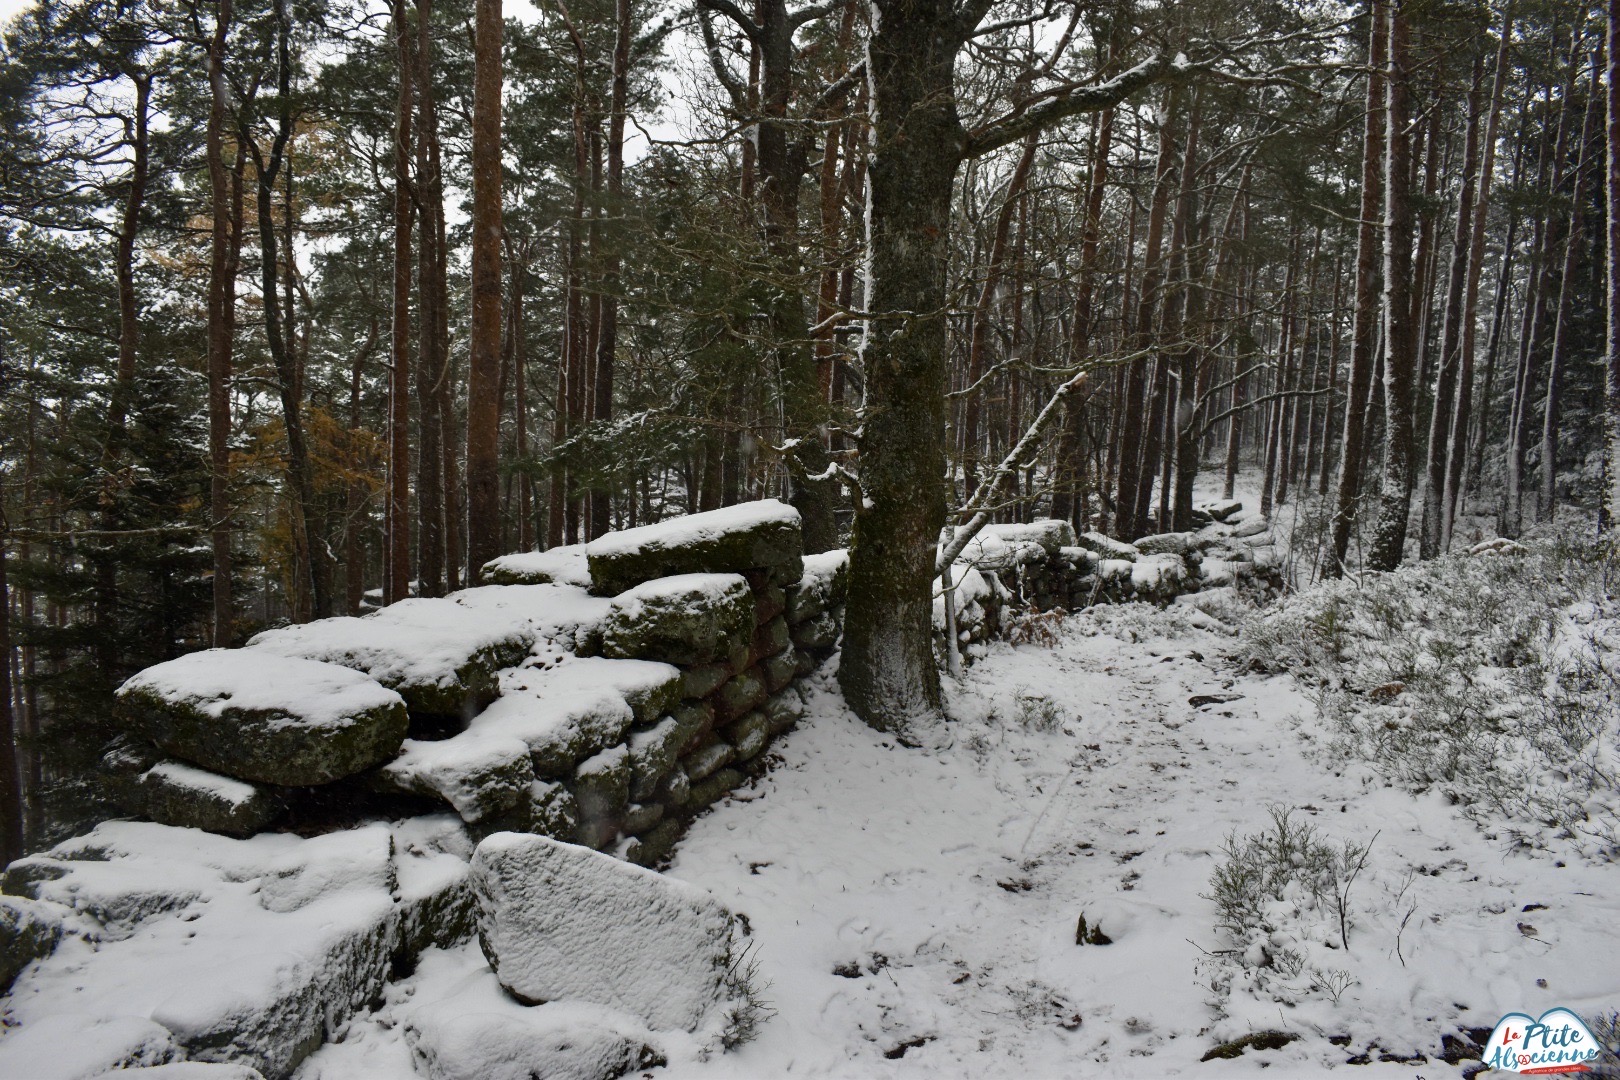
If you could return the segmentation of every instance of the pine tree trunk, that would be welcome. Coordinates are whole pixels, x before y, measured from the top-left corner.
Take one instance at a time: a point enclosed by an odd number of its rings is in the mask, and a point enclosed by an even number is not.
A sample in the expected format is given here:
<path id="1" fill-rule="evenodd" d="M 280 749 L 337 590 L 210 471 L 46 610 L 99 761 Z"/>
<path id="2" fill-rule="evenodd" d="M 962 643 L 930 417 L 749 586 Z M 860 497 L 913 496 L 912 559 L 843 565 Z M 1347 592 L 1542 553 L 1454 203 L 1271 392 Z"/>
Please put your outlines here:
<path id="1" fill-rule="evenodd" d="M 1419 558 L 1430 559 L 1439 553 L 1445 526 L 1444 499 L 1445 467 L 1450 454 L 1446 436 L 1452 419 L 1447 405 L 1455 400 L 1463 362 L 1460 354 L 1465 291 L 1469 260 L 1482 92 L 1483 58 L 1476 56 L 1468 99 L 1462 169 L 1445 302 L 1440 352 L 1437 364 L 1426 452 L 1424 500 Z"/>
<path id="2" fill-rule="evenodd" d="M 1100 239 L 1101 212 L 1106 190 L 1109 155 L 1111 151 L 1114 110 L 1108 108 L 1099 115 L 1093 141 L 1073 316 L 1073 328 L 1070 344 L 1070 364 L 1077 368 L 1085 364 L 1093 352 L 1092 330 L 1096 320 L 1093 312 L 1094 282 Z M 1070 396 L 1065 402 L 1065 414 L 1059 443 L 1052 516 L 1072 523 L 1080 533 L 1089 527 L 1089 507 L 1083 495 L 1084 468 L 1082 437 L 1084 415 L 1091 394 Z"/>
<path id="3" fill-rule="evenodd" d="M 1507 52 L 1511 37 L 1512 15 L 1511 4 L 1503 17 L 1491 98 L 1477 177 L 1477 190 L 1470 216 L 1471 231 L 1460 321 L 1458 379 L 1449 421 L 1447 458 L 1445 466 L 1442 497 L 1438 510 L 1440 521 L 1439 551 L 1448 551 L 1462 491 L 1474 390 L 1474 346 L 1480 282 L 1485 253 L 1486 218 L 1493 179 L 1497 131 L 1509 68 Z M 1512 252 L 1514 219 L 1510 221 L 1504 248 L 1503 275 L 1504 279 Z M 1487 408 L 1495 351 L 1493 340 L 1486 384 Z"/>
<path id="4" fill-rule="evenodd" d="M 968 387 L 976 386 L 983 377 L 988 362 L 993 303 L 1000 289 L 1013 216 L 1017 209 L 1038 149 L 1038 138 L 1033 135 L 1026 139 L 1009 181 L 996 220 L 979 295 L 972 312 L 967 377 Z M 980 427 L 985 387 L 966 394 L 963 422 L 963 447 L 964 495 L 971 498 L 979 482 Z"/>
<path id="5" fill-rule="evenodd" d="M 285 0 L 276 0 L 278 107 L 277 126 L 268 155 L 260 158 L 257 146 L 253 145 L 257 177 L 257 214 L 260 237 L 262 293 L 267 348 L 276 371 L 288 452 L 294 576 L 287 599 L 295 622 L 321 617 L 329 611 L 323 576 L 315 569 L 318 558 L 310 518 L 314 497 L 313 471 L 302 423 L 301 380 L 291 335 L 290 308 L 279 299 L 278 276 L 281 265 L 274 218 L 275 184 L 285 162 L 285 152 L 293 131 L 290 42 L 291 24 Z M 290 217 L 294 210 L 289 201 L 284 210 Z M 285 257 L 291 261 L 295 254 L 289 250 Z"/>
<path id="6" fill-rule="evenodd" d="M 1517 537 L 1523 529 L 1524 476 L 1529 443 L 1530 416 L 1537 371 L 1549 346 L 1546 324 L 1549 304 L 1555 289 L 1555 265 L 1551 256 L 1557 230 L 1544 212 L 1537 224 L 1536 260 L 1532 273 L 1536 281 L 1532 292 L 1528 295 L 1509 428 L 1505 501 L 1500 531 L 1506 537 Z M 1563 186 L 1582 39 L 1574 33 L 1569 62 L 1569 72 L 1561 102 L 1556 135 L 1553 142 L 1546 194 L 1553 197 Z"/>
<path id="7" fill-rule="evenodd" d="M 623 150 L 632 32 L 631 0 L 615 0 L 616 27 L 606 146 L 606 192 L 609 211 L 614 219 L 621 218 L 627 209 L 623 202 Z M 618 346 L 618 303 L 620 259 L 619 246 L 623 230 L 616 224 L 605 229 L 607 252 L 596 254 L 602 267 L 601 309 L 593 385 L 593 417 L 599 424 L 611 420 L 612 412 L 615 358 Z M 597 485 L 590 494 L 591 536 L 600 536 L 611 528 L 611 494 L 605 486 Z"/>
<path id="8" fill-rule="evenodd" d="M 1540 496 L 1537 507 L 1537 522 L 1552 521 L 1556 511 L 1557 442 L 1564 371 L 1568 361 L 1572 292 L 1580 285 L 1577 274 L 1584 245 L 1584 212 L 1587 195 L 1586 181 L 1591 162 L 1602 90 L 1600 64 L 1594 56 L 1591 88 L 1582 124 L 1573 183 L 1564 254 L 1559 279 L 1559 293 L 1555 311 L 1541 441 Z"/>
<path id="9" fill-rule="evenodd" d="M 218 0 L 214 32 L 209 41 L 208 65 L 210 104 L 206 133 L 206 153 L 211 193 L 210 273 L 208 291 L 208 389 L 211 541 L 212 549 L 212 611 L 209 641 L 219 648 L 233 643 L 231 520 L 229 493 L 230 387 L 232 364 L 235 294 L 235 271 L 233 256 L 231 176 L 223 160 L 229 93 L 224 67 L 232 15 L 232 0 Z"/>
<path id="10" fill-rule="evenodd" d="M 14 710 L 12 666 L 14 655 L 11 627 L 11 599 L 6 564 L 9 559 L 10 538 L 7 530 L 0 524 L 0 867 L 25 855 L 24 836 L 25 804 Z M 0 470 L 0 506 L 4 501 L 4 473 Z M 0 351 L 0 366 L 6 357 Z"/>
<path id="11" fill-rule="evenodd" d="M 529 249 L 527 240 L 511 265 L 511 319 L 513 342 L 515 453 L 521 469 L 517 479 L 518 550 L 531 551 L 536 544 L 536 524 L 534 516 L 533 477 L 530 465 L 529 408 L 527 397 L 527 341 L 525 321 L 525 292 Z"/>
<path id="12" fill-rule="evenodd" d="M 1605 202 L 1607 211 L 1605 265 L 1606 332 L 1605 383 L 1605 489 L 1603 524 L 1610 528 L 1620 517 L 1620 0 L 1608 0 L 1606 32 L 1606 169 Z"/>
<path id="13" fill-rule="evenodd" d="M 1381 161 L 1384 141 L 1384 69 L 1387 44 L 1384 28 L 1384 0 L 1370 0 L 1369 56 L 1364 120 L 1362 173 L 1350 372 L 1347 384 L 1344 431 L 1332 532 L 1332 557 L 1322 569 L 1323 577 L 1337 577 L 1345 571 L 1351 533 L 1355 525 L 1362 491 L 1366 405 L 1373 379 L 1377 311 L 1375 290 L 1380 239 L 1377 218 L 1383 197 Z"/>
<path id="14" fill-rule="evenodd" d="M 389 451 L 385 520 L 386 546 L 383 602 L 388 605 L 408 597 L 410 589 L 410 521 L 409 517 L 411 320 L 410 307 L 412 265 L 411 233 L 413 205 L 410 176 L 413 95 L 410 32 L 406 0 L 393 0 L 393 19 L 399 82 L 394 138 L 394 261 L 388 411 Z"/>
<path id="15" fill-rule="evenodd" d="M 1151 421 L 1144 424 L 1151 360 L 1141 357 L 1128 363 L 1120 438 L 1115 534 L 1127 542 L 1143 535 L 1146 529 L 1145 514 L 1152 486 L 1152 459 L 1144 471 L 1145 443 L 1151 440 Z M 1152 344 L 1156 306 L 1163 279 L 1162 247 L 1173 178 L 1175 155 L 1170 118 L 1174 114 L 1175 91 L 1169 91 L 1158 135 L 1159 144 L 1155 186 L 1149 213 L 1145 250 L 1131 350 L 1140 351 Z"/>
<path id="16" fill-rule="evenodd" d="M 439 351 L 440 327 L 447 326 L 448 311 L 440 306 L 436 282 L 444 275 L 448 252 L 441 247 L 436 218 L 442 215 L 443 188 L 436 169 L 437 118 L 433 71 L 432 28 L 433 0 L 415 0 L 417 15 L 416 75 L 417 101 L 416 173 L 419 198 L 417 225 L 418 247 L 417 291 L 419 320 L 415 390 L 418 406 L 417 503 L 417 568 L 418 596 L 443 596 L 445 583 L 445 495 L 447 490 L 443 444 L 449 436 L 436 396 L 446 357 Z"/>
<path id="17" fill-rule="evenodd" d="M 473 203 L 471 273 L 471 315 L 467 419 L 468 569 L 473 574 L 501 553 L 498 487 L 502 302 L 501 258 L 502 232 L 501 151 L 502 25 L 500 0 L 476 0 L 474 112 L 472 138 Z"/>
<path id="18" fill-rule="evenodd" d="M 1413 217 L 1410 196 L 1410 58 L 1408 50 L 1407 0 L 1395 0 L 1388 12 L 1389 52 L 1387 62 L 1384 283 L 1384 346 L 1385 447 L 1379 516 L 1368 558 L 1369 569 L 1391 571 L 1402 561 L 1414 482 L 1415 330 L 1412 305 L 1412 265 Z"/>

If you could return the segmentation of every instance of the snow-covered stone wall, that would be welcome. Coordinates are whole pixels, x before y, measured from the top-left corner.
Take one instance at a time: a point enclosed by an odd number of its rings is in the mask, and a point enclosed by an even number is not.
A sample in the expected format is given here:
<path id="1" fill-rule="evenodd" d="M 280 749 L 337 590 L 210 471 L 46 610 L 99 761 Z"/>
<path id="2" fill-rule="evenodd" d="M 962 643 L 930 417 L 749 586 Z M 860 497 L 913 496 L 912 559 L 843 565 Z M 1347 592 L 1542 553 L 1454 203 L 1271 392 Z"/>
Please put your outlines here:
<path id="1" fill-rule="evenodd" d="M 499 558 L 484 570 L 487 584 L 443 598 L 409 600 L 363 618 L 339 618 L 265 632 L 240 649 L 203 651 L 141 672 L 120 689 L 122 735 L 103 760 L 109 791 L 136 821 L 113 823 L 7 868 L 0 900 L 0 1010 L 18 1030 L 0 1041 L 0 1071 L 33 1067 L 69 985 L 96 985 L 94 999 L 76 999 L 74 1023 L 101 1034 L 53 1065 L 51 1075 L 94 1075 L 111 1068 L 182 1060 L 232 1062 L 281 1078 L 429 947 L 467 939 L 475 923 L 467 863 L 477 841 L 498 832 L 539 834 L 651 867 L 666 858 L 690 819 L 764 767 L 770 741 L 794 725 L 805 708 L 796 684 L 834 651 L 842 620 L 847 565 L 843 552 L 802 558 L 797 511 L 768 500 L 609 535 L 587 546 Z"/>
<path id="2" fill-rule="evenodd" d="M 950 581 L 960 644 L 968 647 L 1003 634 L 1018 616 L 1060 610 L 1072 612 L 1099 604 L 1138 601 L 1165 606 L 1186 595 L 1213 588 L 1247 587 L 1262 592 L 1281 591 L 1281 577 L 1269 551 L 1253 542 L 1264 531 L 1229 525 L 1242 511 L 1241 503 L 1224 502 L 1205 505 L 1194 512 L 1199 528 L 1193 532 L 1157 534 L 1128 543 L 1094 532 L 1077 535 L 1069 522 L 1047 519 L 1024 523 L 987 525 L 967 544 L 952 569 Z M 936 578 L 934 613 L 935 632 L 943 636 L 946 624 L 945 584 Z"/>
<path id="3" fill-rule="evenodd" d="M 692 818 L 767 766 L 769 747 L 805 710 L 797 684 L 837 648 L 847 586 L 845 552 L 802 556 L 797 512 L 768 500 L 616 533 L 587 545 L 513 555 L 489 563 L 483 584 L 443 598 L 411 599 L 366 616 L 268 630 L 237 650 L 209 650 L 141 671 L 120 690 L 122 735 L 104 756 L 104 777 L 133 821 L 106 821 L 90 833 L 9 866 L 0 885 L 0 1075 L 99 1076 L 108 1069 L 208 1061 L 277 1080 L 379 998 L 427 949 L 465 943 L 477 913 L 475 846 L 517 844 L 510 834 L 556 840 L 654 868 L 664 860 Z M 965 552 L 951 577 L 964 642 L 983 642 L 1024 612 L 1143 598 L 1161 603 L 1198 588 L 1256 574 L 1222 526 L 1130 544 L 1073 533 L 1066 523 L 990 526 Z M 579 1075 L 612 1075 L 657 1056 L 636 1032 L 604 1034 L 564 1009 L 521 1013 L 523 1039 L 551 1047 L 591 1046 L 599 1063 Z M 462 1054 L 471 1028 L 440 1017 L 411 1036 L 429 1075 L 463 1075 L 445 1064 Z M 622 1006 L 622 987 L 569 996 Z M 486 950 L 503 941 L 497 920 L 482 914 Z M 606 941 L 634 931 L 597 927 Z"/>

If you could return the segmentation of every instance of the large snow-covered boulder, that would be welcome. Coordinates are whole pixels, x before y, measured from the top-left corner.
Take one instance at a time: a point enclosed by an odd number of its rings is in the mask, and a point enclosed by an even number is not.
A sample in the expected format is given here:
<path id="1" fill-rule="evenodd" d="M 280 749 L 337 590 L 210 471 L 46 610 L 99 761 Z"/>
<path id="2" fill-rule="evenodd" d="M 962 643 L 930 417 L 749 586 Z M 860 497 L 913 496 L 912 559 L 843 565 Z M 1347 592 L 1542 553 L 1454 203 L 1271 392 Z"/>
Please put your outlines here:
<path id="1" fill-rule="evenodd" d="M 178 757 L 239 779 L 289 786 L 323 784 L 357 773 L 395 754 L 406 735 L 407 715 L 401 696 L 360 673 L 332 664 L 262 652 L 214 649 L 187 655 L 143 670 L 119 687 L 120 716 L 127 727 Z"/>
<path id="2" fill-rule="evenodd" d="M 847 594 L 849 555 L 846 548 L 805 556 L 803 560 L 803 575 L 798 584 L 787 590 L 785 616 L 790 623 L 797 624 L 844 603 Z"/>
<path id="3" fill-rule="evenodd" d="M 1088 532 L 1078 535 L 1076 546 L 1082 547 L 1095 553 L 1105 560 L 1114 560 L 1133 561 L 1140 555 L 1140 551 L 1133 545 L 1098 532 Z"/>
<path id="4" fill-rule="evenodd" d="M 1213 521 L 1224 523 L 1243 510 L 1243 503 L 1232 500 L 1219 501 L 1200 504 L 1197 508 L 1207 514 Z"/>
<path id="5" fill-rule="evenodd" d="M 1145 555 L 1163 554 L 1184 555 L 1195 548 L 1196 542 L 1194 534 L 1183 532 L 1168 532 L 1141 537 L 1133 542 L 1133 546 L 1141 553 Z"/>
<path id="6" fill-rule="evenodd" d="M 248 651 L 323 661 L 364 672 L 380 683 L 399 692 L 413 715 L 467 720 L 497 695 L 496 676 L 500 669 L 517 664 L 532 648 L 536 634 L 529 620 L 516 611 L 487 608 L 476 609 L 447 598 L 403 600 L 369 616 L 331 618 L 262 632 L 249 641 Z"/>
<path id="7" fill-rule="evenodd" d="M 503 673 L 501 683 L 503 697 L 528 693 L 542 698 L 575 696 L 579 694 L 611 690 L 620 694 L 629 707 L 638 726 L 652 724 L 682 697 L 682 671 L 669 664 L 639 659 L 565 656 L 559 658 L 531 659 L 522 666 Z"/>
<path id="8" fill-rule="evenodd" d="M 445 598 L 460 606 L 498 620 L 520 618 L 531 628 L 537 640 L 554 643 L 564 652 L 591 653 L 599 636 L 599 624 L 609 608 L 610 598 L 595 596 L 579 585 L 557 583 L 526 585 L 484 585 L 458 591 Z"/>
<path id="9" fill-rule="evenodd" d="M 981 533 L 995 536 L 1009 544 L 1033 543 L 1041 548 L 1048 554 L 1057 554 L 1062 547 L 1075 545 L 1077 541 L 1075 530 L 1070 522 L 1060 519 L 1039 519 L 1026 523 L 1001 523 L 986 525 Z"/>
<path id="10" fill-rule="evenodd" d="M 54 905 L 16 896 L 0 896 L 0 994 L 4 994 L 21 971 L 30 963 L 49 955 L 62 936 L 61 908 Z"/>
<path id="11" fill-rule="evenodd" d="M 448 969 L 454 957 L 433 957 L 423 972 L 431 975 L 404 1021 L 403 1032 L 419 1076 L 434 1080 L 610 1080 L 631 1071 L 664 1063 L 656 1036 L 633 1018 L 598 1005 L 562 1001 L 530 1007 L 512 1001 L 486 966 L 456 978 Z"/>
<path id="12" fill-rule="evenodd" d="M 479 731 L 467 731 L 446 740 L 432 741 L 406 740 L 399 756 L 379 770 L 371 783 L 381 790 L 443 798 L 466 822 L 476 822 L 516 805 L 535 776 L 527 743 L 516 737 Z"/>
<path id="13" fill-rule="evenodd" d="M 687 574 L 768 570 L 778 585 L 797 583 L 802 573 L 802 544 L 800 515 L 795 508 L 776 500 L 761 500 L 686 516 L 605 535 L 585 546 L 594 591 L 611 596 L 653 579 Z"/>
<path id="14" fill-rule="evenodd" d="M 5 883 L 72 907 L 84 940 L 65 941 L 53 954 L 23 970 L 8 1002 L 8 1019 L 18 1030 L 0 1041 L 0 1076 L 59 1076 L 13 1067 L 4 1048 L 26 1033 L 25 1042 L 77 1044 L 93 1037 L 120 1044 L 72 1076 L 93 1076 L 115 1067 L 188 1059 L 246 1064 L 272 1080 L 281 1080 L 335 1028 L 378 999 L 398 961 L 412 959 L 430 945 L 448 946 L 472 933 L 472 896 L 466 880 L 470 846 L 454 818 L 445 815 L 303 839 L 289 834 L 265 834 L 241 840 L 143 822 L 111 822 L 33 858 Z M 57 1016 L 80 1013 L 67 1038 L 52 1032 Z"/>
<path id="15" fill-rule="evenodd" d="M 602 652 L 607 657 L 651 659 L 684 666 L 695 666 L 730 657 L 746 662 L 746 653 L 755 629 L 754 599 L 745 579 L 737 573 L 692 573 L 651 581 L 633 587 L 616 597 L 602 625 Z"/>
<path id="16" fill-rule="evenodd" d="M 575 544 L 557 547 L 542 551 L 512 553 L 495 558 L 484 564 L 480 573 L 480 580 L 491 585 L 562 584 L 588 587 L 592 583 L 584 545 Z"/>
<path id="17" fill-rule="evenodd" d="M 702 890 L 582 847 L 515 833 L 497 833 L 481 842 L 471 861 L 471 882 L 478 901 L 479 941 L 502 986 L 522 1002 L 585 1001 L 620 1009 L 657 1030 L 698 1031 L 716 1022 L 728 1000 L 728 977 L 732 956 L 733 917 L 718 901 Z"/>
<path id="18" fill-rule="evenodd" d="M 141 774 L 136 782 L 141 813 L 155 821 L 176 826 L 197 828 L 233 836 L 246 836 L 263 830 L 283 812 L 284 806 L 275 793 L 263 786 L 221 775 L 181 762 L 169 760 L 159 762 Z"/>
<path id="19" fill-rule="evenodd" d="M 22 1080 L 89 1080 L 112 1073 L 121 1077 L 130 1069 L 177 1061 L 185 1056 L 167 1029 L 148 1019 L 132 1016 L 108 1017 L 72 1012 L 62 1012 L 25 1025 L 0 1040 L 0 1076 Z"/>
<path id="20" fill-rule="evenodd" d="M 565 693 L 508 693 L 475 718 L 463 737 L 477 738 L 496 737 L 520 739 L 528 748 L 535 775 L 542 779 L 568 778 L 579 761 L 622 742 L 634 721 L 634 712 L 621 694 L 610 688 L 587 689 L 580 687 Z"/>
<path id="21" fill-rule="evenodd" d="M 232 1063 L 180 1061 L 168 1064 L 117 1070 L 100 1074 L 94 1080 L 264 1080 L 263 1074 L 249 1066 Z"/>

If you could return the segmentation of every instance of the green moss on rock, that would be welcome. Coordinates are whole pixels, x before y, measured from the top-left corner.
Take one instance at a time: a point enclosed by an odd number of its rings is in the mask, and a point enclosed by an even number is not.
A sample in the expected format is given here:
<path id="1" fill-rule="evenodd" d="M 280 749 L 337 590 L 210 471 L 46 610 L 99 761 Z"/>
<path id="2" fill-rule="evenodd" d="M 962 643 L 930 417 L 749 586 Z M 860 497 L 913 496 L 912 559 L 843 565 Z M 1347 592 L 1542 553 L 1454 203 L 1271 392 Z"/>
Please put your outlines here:
<path id="1" fill-rule="evenodd" d="M 733 658 L 740 647 L 745 653 L 754 631 L 754 599 L 743 578 L 734 574 L 690 574 L 646 583 L 617 596 L 602 624 L 604 657 L 657 660 L 685 667 L 693 667 Z"/>

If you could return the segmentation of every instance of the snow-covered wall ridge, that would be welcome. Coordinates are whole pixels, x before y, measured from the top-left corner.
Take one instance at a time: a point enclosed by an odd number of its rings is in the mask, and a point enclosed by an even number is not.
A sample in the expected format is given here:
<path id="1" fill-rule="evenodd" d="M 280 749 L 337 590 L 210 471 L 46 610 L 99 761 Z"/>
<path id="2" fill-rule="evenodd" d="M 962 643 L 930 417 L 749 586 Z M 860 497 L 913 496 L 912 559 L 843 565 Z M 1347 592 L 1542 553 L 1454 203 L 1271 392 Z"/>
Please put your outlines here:
<path id="1" fill-rule="evenodd" d="M 762 500 L 671 519 L 606 535 L 588 544 L 585 549 L 594 592 L 612 596 L 652 579 L 697 572 L 740 572 L 755 570 L 768 572 L 782 585 L 795 584 L 801 576 L 802 554 L 801 524 L 797 509 L 776 500 Z"/>

